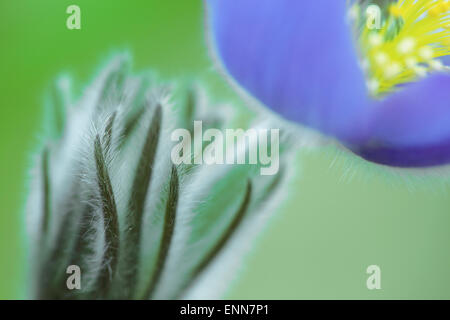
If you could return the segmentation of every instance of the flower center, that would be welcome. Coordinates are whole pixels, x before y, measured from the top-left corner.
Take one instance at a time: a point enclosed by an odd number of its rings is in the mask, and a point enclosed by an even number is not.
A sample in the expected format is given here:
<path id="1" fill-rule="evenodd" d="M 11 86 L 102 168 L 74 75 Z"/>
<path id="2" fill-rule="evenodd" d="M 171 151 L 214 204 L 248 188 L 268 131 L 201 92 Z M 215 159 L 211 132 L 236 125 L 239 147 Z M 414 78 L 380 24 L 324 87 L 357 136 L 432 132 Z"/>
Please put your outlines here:
<path id="1" fill-rule="evenodd" d="M 362 66 L 367 78 L 367 86 L 372 96 L 381 97 L 396 90 L 403 84 L 412 82 L 433 72 L 449 72 L 450 68 L 446 66 L 439 59 L 450 54 L 450 0 L 381 0 L 363 1 L 359 0 L 350 7 L 351 16 L 354 20 L 357 38 L 361 55 Z"/>

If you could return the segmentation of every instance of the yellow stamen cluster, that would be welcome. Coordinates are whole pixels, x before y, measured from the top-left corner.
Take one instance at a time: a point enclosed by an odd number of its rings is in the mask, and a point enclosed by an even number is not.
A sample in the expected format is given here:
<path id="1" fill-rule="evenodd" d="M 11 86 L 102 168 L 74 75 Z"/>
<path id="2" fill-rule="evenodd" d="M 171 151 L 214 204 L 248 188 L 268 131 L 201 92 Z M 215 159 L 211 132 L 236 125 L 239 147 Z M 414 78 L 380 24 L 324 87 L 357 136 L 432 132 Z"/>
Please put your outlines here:
<path id="1" fill-rule="evenodd" d="M 440 62 L 439 58 L 450 54 L 450 0 L 399 0 L 388 7 L 387 14 L 380 29 L 371 29 L 365 26 L 359 34 L 359 41 L 362 53 L 363 66 L 368 78 L 368 87 L 372 95 L 379 97 L 396 89 L 399 85 L 414 81 L 432 72 L 449 70 Z"/>

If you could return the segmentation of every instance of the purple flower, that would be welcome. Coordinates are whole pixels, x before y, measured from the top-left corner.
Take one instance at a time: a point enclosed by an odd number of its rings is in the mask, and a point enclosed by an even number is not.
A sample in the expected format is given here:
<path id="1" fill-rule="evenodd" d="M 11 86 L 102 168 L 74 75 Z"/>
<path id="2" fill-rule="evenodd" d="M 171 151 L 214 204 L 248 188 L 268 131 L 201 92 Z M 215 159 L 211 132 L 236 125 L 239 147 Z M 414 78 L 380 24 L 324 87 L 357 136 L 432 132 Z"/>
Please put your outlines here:
<path id="1" fill-rule="evenodd" d="M 207 0 L 208 21 L 214 49 L 223 66 L 238 84 L 265 105 L 288 120 L 314 128 L 325 134 L 336 138 L 352 151 L 366 159 L 377 163 L 400 167 L 420 167 L 442 165 L 450 162 L 450 74 L 444 65 L 450 50 L 449 3 L 445 1 L 392 1 L 391 7 L 383 8 L 382 29 L 371 30 L 360 18 L 365 16 L 364 5 L 361 1 L 350 6 L 343 0 Z M 350 12 L 354 20 L 349 19 Z"/>

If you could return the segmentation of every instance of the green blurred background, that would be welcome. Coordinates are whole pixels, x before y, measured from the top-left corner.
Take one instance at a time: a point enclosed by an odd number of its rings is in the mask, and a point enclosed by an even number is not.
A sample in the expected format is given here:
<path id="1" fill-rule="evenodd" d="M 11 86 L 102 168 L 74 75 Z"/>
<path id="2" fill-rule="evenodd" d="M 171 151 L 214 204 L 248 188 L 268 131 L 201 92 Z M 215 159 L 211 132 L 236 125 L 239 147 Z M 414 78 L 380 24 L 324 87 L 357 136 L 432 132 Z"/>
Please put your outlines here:
<path id="1" fill-rule="evenodd" d="M 403 178 L 381 174 L 361 165 L 351 157 L 339 155 L 331 149 L 299 154 L 296 174 L 292 179 L 289 196 L 248 258 L 225 298 L 269 299 L 328 298 L 450 298 L 450 191 L 445 177 L 407 180 Z M 134 70 L 153 68 L 165 79 L 197 77 L 213 87 L 217 99 L 238 99 L 215 72 L 207 53 L 203 35 L 202 0 L 161 1 L 137 0 L 130 1 L 82 0 L 10 0 L 0 2 L 0 32 L 1 36 L 0 65 L 1 76 L 0 147 L 0 299 L 26 298 L 26 241 L 23 212 L 29 166 L 41 129 L 44 94 L 57 75 L 64 71 L 70 72 L 78 86 L 78 94 L 94 74 L 101 62 L 117 49 L 129 49 L 134 57 Z M 366 287 L 366 268 L 373 264 L 380 265 L 382 273 L 382 289 L 370 291 Z M 66 29 L 66 9 L 72 3 L 81 7 L 82 30 Z"/>

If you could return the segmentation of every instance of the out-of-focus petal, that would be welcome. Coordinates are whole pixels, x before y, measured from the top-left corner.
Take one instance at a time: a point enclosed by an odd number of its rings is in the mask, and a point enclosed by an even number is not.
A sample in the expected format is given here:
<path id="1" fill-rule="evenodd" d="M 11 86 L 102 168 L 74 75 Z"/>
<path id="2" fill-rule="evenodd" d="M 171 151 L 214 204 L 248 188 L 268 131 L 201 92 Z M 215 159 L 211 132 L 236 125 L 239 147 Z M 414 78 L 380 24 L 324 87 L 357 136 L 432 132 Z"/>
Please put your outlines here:
<path id="1" fill-rule="evenodd" d="M 334 136 L 356 153 L 373 162 L 400 167 L 419 167 L 445 164 L 450 162 L 450 76 L 444 74 L 434 75 L 405 87 L 379 101 L 368 98 L 363 74 L 359 66 L 350 28 L 346 21 L 347 12 L 346 1 L 328 0 L 301 1 L 296 0 L 207 0 L 210 30 L 214 49 L 225 68 L 238 84 L 272 110 L 289 120 L 315 128 L 326 134 Z"/>
<path id="2" fill-rule="evenodd" d="M 354 151 L 370 161 L 396 166 L 406 167 L 429 166 L 438 165 L 450 162 L 450 76 L 445 74 L 437 74 L 412 84 L 389 96 L 372 109 L 370 129 L 370 139 L 362 146 L 353 148 Z"/>
<path id="3" fill-rule="evenodd" d="M 208 14 L 213 46 L 224 67 L 241 86 L 271 109 L 289 120 L 307 125 L 342 139 L 352 139 L 357 130 L 353 126 L 359 126 L 361 114 L 365 112 L 367 97 L 364 77 L 357 63 L 357 56 L 350 28 L 347 22 L 347 10 L 346 1 L 328 0 L 305 1 L 301 0 L 208 0 Z"/>
<path id="4" fill-rule="evenodd" d="M 439 59 L 443 64 L 449 67 L 450 67 L 450 55 L 446 55 L 448 56 L 445 56 Z"/>

